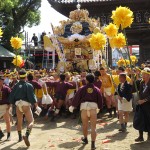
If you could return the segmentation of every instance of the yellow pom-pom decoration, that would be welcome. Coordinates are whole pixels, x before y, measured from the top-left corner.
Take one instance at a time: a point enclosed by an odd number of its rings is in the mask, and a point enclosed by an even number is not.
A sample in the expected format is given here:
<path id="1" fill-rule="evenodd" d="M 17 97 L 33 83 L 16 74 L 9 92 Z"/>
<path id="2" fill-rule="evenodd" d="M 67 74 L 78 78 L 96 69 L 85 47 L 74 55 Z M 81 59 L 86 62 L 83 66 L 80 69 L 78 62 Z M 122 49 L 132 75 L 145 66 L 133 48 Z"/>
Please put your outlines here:
<path id="1" fill-rule="evenodd" d="M 136 56 L 135 55 L 131 55 L 130 57 L 132 65 L 135 65 L 138 61 Z"/>
<path id="2" fill-rule="evenodd" d="M 3 33 L 2 29 L 0 27 L 0 37 L 2 37 Z"/>
<path id="3" fill-rule="evenodd" d="M 10 41 L 11 42 L 11 46 L 16 50 L 20 49 L 22 46 L 22 39 L 17 37 L 12 37 Z"/>
<path id="4" fill-rule="evenodd" d="M 117 36 L 118 31 L 118 27 L 114 24 L 111 23 L 105 27 L 104 30 L 107 36 L 110 38 Z"/>
<path id="5" fill-rule="evenodd" d="M 106 40 L 105 36 L 101 33 L 96 33 L 98 34 L 92 34 L 91 38 L 89 40 L 91 48 L 95 50 L 103 50 L 106 44 Z"/>
<path id="6" fill-rule="evenodd" d="M 133 22 L 134 17 L 133 19 L 133 13 L 129 8 L 120 6 L 121 7 L 117 7 L 115 11 L 112 11 L 112 15 L 111 18 L 113 19 L 113 23 L 117 25 L 117 27 L 123 29 L 129 27 L 130 27 Z"/>
<path id="7" fill-rule="evenodd" d="M 24 65 L 24 61 L 22 57 L 19 55 L 16 56 L 18 57 L 15 56 L 12 62 L 15 66 L 22 67 Z"/>
<path id="8" fill-rule="evenodd" d="M 125 61 L 122 57 L 121 59 L 119 59 L 117 63 L 118 67 L 122 67 L 125 66 Z"/>
<path id="9" fill-rule="evenodd" d="M 111 39 L 110 40 L 110 44 L 111 48 L 118 48 L 118 49 L 122 48 L 126 46 L 126 41 L 125 36 L 121 33 L 120 32 L 117 36 Z"/>

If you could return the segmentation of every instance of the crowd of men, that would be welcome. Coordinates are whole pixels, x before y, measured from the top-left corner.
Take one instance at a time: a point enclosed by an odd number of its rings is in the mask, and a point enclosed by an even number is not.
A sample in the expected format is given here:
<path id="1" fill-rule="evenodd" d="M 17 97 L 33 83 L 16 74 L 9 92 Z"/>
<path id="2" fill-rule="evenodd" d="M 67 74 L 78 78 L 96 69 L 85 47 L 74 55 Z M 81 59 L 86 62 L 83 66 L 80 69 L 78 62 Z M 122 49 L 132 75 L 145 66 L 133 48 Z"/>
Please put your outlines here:
<path id="1" fill-rule="evenodd" d="M 96 149 L 95 145 L 96 135 L 96 126 L 97 114 L 107 107 L 109 118 L 118 117 L 120 124 L 119 132 L 126 132 L 129 119 L 129 114 L 131 111 L 135 111 L 135 115 L 133 123 L 135 129 L 139 130 L 139 137 L 134 141 L 139 142 L 144 141 L 143 136 L 143 132 L 148 132 L 148 140 L 150 140 L 150 68 L 145 66 L 145 68 L 141 68 L 137 67 L 132 69 L 128 68 L 119 67 L 115 70 L 108 70 L 102 67 L 93 73 L 89 73 L 85 71 L 80 73 L 75 72 L 71 73 L 69 72 L 58 74 L 55 70 L 51 71 L 47 71 L 46 69 L 36 70 L 29 70 L 21 69 L 20 71 L 14 70 L 7 70 L 4 72 L 0 72 L 0 117 L 3 117 L 6 124 L 7 140 L 11 140 L 11 120 L 16 116 L 18 121 L 16 122 L 19 140 L 19 142 L 23 140 L 27 146 L 30 146 L 29 136 L 31 132 L 34 122 L 34 112 L 36 111 L 37 114 L 46 118 L 50 118 L 51 121 L 56 121 L 62 114 L 73 119 L 78 118 L 80 114 L 81 116 L 84 137 L 82 138 L 83 144 L 88 144 L 87 134 L 88 136 L 88 121 L 90 121 L 91 127 L 91 148 L 92 150 Z M 27 125 L 26 133 L 22 137 L 22 124 L 26 117 Z M 0 126 L 0 128 L 0 140 L 5 136 Z"/>

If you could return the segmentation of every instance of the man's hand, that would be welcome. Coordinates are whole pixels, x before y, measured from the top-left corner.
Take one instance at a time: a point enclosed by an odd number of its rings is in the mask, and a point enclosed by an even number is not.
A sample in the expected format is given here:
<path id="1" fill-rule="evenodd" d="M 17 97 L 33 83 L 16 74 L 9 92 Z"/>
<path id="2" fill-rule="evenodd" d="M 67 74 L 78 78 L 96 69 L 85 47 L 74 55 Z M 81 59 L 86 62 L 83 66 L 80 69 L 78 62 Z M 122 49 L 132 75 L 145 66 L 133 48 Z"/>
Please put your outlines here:
<path id="1" fill-rule="evenodd" d="M 74 108 L 75 107 L 71 106 L 70 105 L 69 110 L 72 114 L 74 109 Z"/>
<path id="2" fill-rule="evenodd" d="M 122 99 L 119 95 L 118 98 L 119 100 L 122 104 Z"/>
<path id="3" fill-rule="evenodd" d="M 114 83 L 115 90 L 116 88 L 117 90 L 117 86 L 118 87 L 116 83 Z"/>

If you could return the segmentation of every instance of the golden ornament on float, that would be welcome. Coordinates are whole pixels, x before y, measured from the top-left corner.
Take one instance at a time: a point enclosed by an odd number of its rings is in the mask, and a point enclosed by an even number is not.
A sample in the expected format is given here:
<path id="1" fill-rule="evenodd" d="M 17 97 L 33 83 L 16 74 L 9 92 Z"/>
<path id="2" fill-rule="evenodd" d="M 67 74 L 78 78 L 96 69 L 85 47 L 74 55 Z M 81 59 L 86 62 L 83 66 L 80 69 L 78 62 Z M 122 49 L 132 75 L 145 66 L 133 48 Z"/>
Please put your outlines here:
<path id="1" fill-rule="evenodd" d="M 93 32 L 95 34 L 102 32 L 101 31 L 99 27 L 96 27 Z"/>

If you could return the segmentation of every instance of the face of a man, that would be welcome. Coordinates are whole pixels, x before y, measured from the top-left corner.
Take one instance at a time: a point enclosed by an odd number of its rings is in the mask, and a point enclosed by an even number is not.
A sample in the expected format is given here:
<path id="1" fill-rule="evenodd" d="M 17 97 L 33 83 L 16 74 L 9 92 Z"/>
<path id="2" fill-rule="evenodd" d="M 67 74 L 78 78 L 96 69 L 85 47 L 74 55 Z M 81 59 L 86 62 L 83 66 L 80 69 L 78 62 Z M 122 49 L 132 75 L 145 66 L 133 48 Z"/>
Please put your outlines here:
<path id="1" fill-rule="evenodd" d="M 150 74 L 144 73 L 143 71 L 142 76 L 142 77 L 144 81 L 148 81 L 150 78 Z"/>
<path id="2" fill-rule="evenodd" d="M 106 74 L 106 71 L 104 70 L 100 70 L 100 72 L 102 76 Z"/>
<path id="3" fill-rule="evenodd" d="M 65 78 L 67 80 L 71 79 L 70 78 L 70 75 L 68 73 Z"/>
<path id="4" fill-rule="evenodd" d="M 127 79 L 123 76 L 119 76 L 119 79 L 120 83 L 124 83 L 126 80 Z"/>
<path id="5" fill-rule="evenodd" d="M 85 78 L 86 76 L 86 72 L 82 72 L 81 75 L 82 78 Z"/>
<path id="6" fill-rule="evenodd" d="M 141 73 L 140 70 L 136 69 L 136 74 L 140 74 Z"/>

